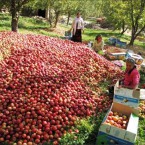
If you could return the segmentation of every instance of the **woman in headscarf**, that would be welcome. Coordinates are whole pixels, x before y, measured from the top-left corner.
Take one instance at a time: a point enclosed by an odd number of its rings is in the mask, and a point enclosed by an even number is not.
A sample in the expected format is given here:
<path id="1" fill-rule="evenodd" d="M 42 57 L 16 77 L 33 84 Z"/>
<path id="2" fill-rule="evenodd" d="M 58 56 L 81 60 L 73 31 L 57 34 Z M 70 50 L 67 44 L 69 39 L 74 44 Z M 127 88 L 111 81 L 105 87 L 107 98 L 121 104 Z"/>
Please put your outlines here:
<path id="1" fill-rule="evenodd" d="M 80 15 L 80 12 L 78 12 L 77 15 L 72 24 L 71 31 L 73 28 L 73 30 L 72 34 L 73 32 L 72 37 L 72 41 L 77 42 L 82 42 L 82 32 L 84 28 L 84 22 Z"/>
<path id="2" fill-rule="evenodd" d="M 100 34 L 96 36 L 95 39 L 95 40 L 93 44 L 93 48 L 92 46 L 93 50 L 95 50 L 97 52 L 99 52 L 101 49 L 103 52 L 104 48 L 104 42 L 102 38 L 102 35 Z"/>
<path id="3" fill-rule="evenodd" d="M 124 78 L 123 79 L 119 81 L 119 88 L 124 87 L 122 88 L 134 89 L 138 88 L 139 83 L 140 79 L 140 75 L 137 69 L 135 64 L 135 60 L 132 58 L 128 58 L 126 61 L 126 69 L 124 74 Z M 110 85 L 108 89 L 109 89 L 109 93 L 112 94 L 114 93 L 114 85 Z"/>
<path id="4" fill-rule="evenodd" d="M 138 86 L 140 79 L 140 75 L 137 69 L 135 64 L 135 60 L 132 58 L 128 58 L 126 61 L 126 69 L 125 73 L 124 78 L 121 85 L 123 85 L 121 86 L 127 88 L 132 89 L 136 89 Z"/>

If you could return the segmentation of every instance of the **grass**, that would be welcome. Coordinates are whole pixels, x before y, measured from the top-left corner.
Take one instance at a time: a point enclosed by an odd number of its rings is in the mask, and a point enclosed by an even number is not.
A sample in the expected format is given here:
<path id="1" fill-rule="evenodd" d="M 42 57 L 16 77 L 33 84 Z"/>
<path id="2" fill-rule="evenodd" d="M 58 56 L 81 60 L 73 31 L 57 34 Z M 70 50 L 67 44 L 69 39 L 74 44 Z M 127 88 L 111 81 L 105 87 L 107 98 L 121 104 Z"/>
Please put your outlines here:
<path id="1" fill-rule="evenodd" d="M 64 37 L 64 33 L 65 31 L 70 29 L 71 26 L 69 24 L 68 26 L 65 24 L 59 24 L 58 29 L 59 31 L 58 31 L 55 29 L 50 29 L 49 27 L 49 23 L 45 19 L 36 17 L 31 18 L 27 17 L 22 17 L 21 15 L 19 19 L 18 29 L 20 33 L 24 33 L 26 34 L 28 33 L 41 34 L 53 37 L 60 37 L 60 38 Z M 92 29 L 85 28 L 84 32 L 82 36 L 83 36 L 83 41 L 94 41 L 95 36 L 99 34 L 102 34 L 103 38 L 106 44 L 108 42 L 108 38 L 113 36 L 120 39 L 122 41 L 129 43 L 130 39 L 130 36 L 125 35 L 121 35 L 119 31 L 106 30 L 102 30 Z M 4 31 L 6 30 L 10 31 L 11 29 L 11 16 L 8 14 L 6 14 L 0 13 L 0 31 Z M 137 46 L 145 48 L 145 43 L 138 40 L 135 40 L 134 44 Z M 60 31 L 62 32 L 60 34 L 59 30 Z"/>
<path id="2" fill-rule="evenodd" d="M 64 24 L 60 24 L 57 31 L 55 30 L 57 29 L 50 29 L 47 21 L 43 19 L 37 18 L 20 17 L 19 21 L 19 25 L 18 25 L 20 34 L 21 33 L 25 33 L 25 34 L 29 33 L 40 34 L 54 37 L 58 37 L 60 38 L 64 37 L 64 33 L 65 31 L 70 29 L 70 25 L 68 26 Z M 86 29 L 85 28 L 83 35 L 83 41 L 93 41 L 96 35 L 101 33 L 106 44 L 108 42 L 108 38 L 112 36 L 119 38 L 119 39 L 128 43 L 130 39 L 130 36 L 124 35 L 120 35 L 119 31 L 105 30 Z M 8 14 L 4 14 L 0 13 L 0 31 L 10 31 L 11 29 L 11 16 Z M 145 143 L 145 119 L 141 119 L 139 123 L 139 127 L 138 136 L 137 140 L 136 145 L 144 145 Z M 99 126 L 98 124 L 100 124 L 103 118 L 103 117 L 100 118 L 98 118 L 96 123 L 95 130 L 92 131 L 92 128 L 90 128 L 89 123 L 84 121 L 82 122 L 83 126 L 81 129 L 85 128 L 88 132 L 88 128 L 91 133 L 91 130 L 97 137 L 97 133 Z M 137 40 L 135 42 L 135 46 L 136 45 L 143 48 L 144 50 L 145 46 L 145 43 Z M 75 141 L 75 145 L 77 145 L 76 143 L 84 142 L 84 140 L 88 137 L 84 138 L 81 135 L 81 134 L 77 136 L 79 139 L 78 141 Z M 64 138 L 64 142 L 70 140 L 69 135 Z M 102 86 L 104 89 L 105 92 L 106 83 L 105 86 Z M 72 138 L 72 145 L 74 140 Z M 80 139 L 83 138 L 82 140 Z M 94 123 L 93 125 L 95 125 Z"/>
<path id="3" fill-rule="evenodd" d="M 56 33 L 54 32 L 49 30 L 49 25 L 48 21 L 45 20 L 40 18 L 34 17 L 35 18 L 23 17 L 20 16 L 18 26 L 18 31 L 21 33 L 27 34 L 30 33 L 37 34 L 41 34 L 54 37 L 61 37 Z M 6 30 L 10 31 L 11 29 L 11 16 L 8 14 L 4 14 L 0 13 L 0 31 L 8 31 Z"/>
<path id="4" fill-rule="evenodd" d="M 106 43 L 108 43 L 108 38 L 113 37 L 117 38 L 124 42 L 126 42 L 128 44 L 130 41 L 130 36 L 125 35 L 121 35 L 119 31 L 105 30 L 99 30 L 89 29 L 85 29 L 83 36 L 83 40 L 88 41 L 92 41 L 94 40 L 96 35 L 100 34 L 102 35 L 105 42 Z M 135 40 L 134 43 L 134 45 L 138 47 L 142 47 L 144 51 L 145 49 L 145 42 L 142 42 L 138 40 Z"/>

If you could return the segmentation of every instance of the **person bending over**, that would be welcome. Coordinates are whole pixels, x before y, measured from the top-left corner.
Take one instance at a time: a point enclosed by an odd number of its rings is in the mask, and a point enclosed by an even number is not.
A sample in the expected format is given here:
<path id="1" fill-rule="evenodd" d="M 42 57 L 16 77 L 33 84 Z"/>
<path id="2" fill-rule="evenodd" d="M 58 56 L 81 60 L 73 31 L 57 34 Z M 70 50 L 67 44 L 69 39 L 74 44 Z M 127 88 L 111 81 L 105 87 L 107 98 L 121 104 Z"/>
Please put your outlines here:
<path id="1" fill-rule="evenodd" d="M 97 35 L 93 44 L 93 47 L 92 47 L 95 52 L 97 52 L 101 50 L 103 51 L 104 49 L 104 42 L 102 38 L 102 35 L 98 34 L 100 35 Z"/>
<path id="2" fill-rule="evenodd" d="M 140 79 L 140 75 L 137 69 L 135 64 L 135 60 L 132 58 L 128 58 L 126 61 L 126 69 L 124 75 L 124 79 L 120 81 L 120 87 L 122 87 L 130 89 L 136 89 L 138 87 Z"/>

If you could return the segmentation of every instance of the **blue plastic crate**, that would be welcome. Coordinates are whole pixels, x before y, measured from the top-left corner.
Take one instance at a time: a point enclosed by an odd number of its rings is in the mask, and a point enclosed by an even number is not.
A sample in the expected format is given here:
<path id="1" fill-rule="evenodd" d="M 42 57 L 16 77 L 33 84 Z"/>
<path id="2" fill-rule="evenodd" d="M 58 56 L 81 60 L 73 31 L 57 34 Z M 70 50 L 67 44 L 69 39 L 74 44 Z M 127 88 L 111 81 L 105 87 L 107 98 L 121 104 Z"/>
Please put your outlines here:
<path id="1" fill-rule="evenodd" d="M 123 48 L 126 48 L 126 42 L 123 42 L 119 40 L 116 41 L 116 46 Z"/>
<path id="2" fill-rule="evenodd" d="M 72 37 L 72 35 L 71 31 L 65 31 L 65 36 Z"/>
<path id="3" fill-rule="evenodd" d="M 70 31 L 65 31 L 65 35 L 64 39 L 66 39 L 71 40 L 72 38 L 72 32 Z"/>
<path id="4" fill-rule="evenodd" d="M 109 43 L 113 45 L 117 44 L 116 43 L 116 40 L 118 39 L 111 37 L 109 39 Z"/>

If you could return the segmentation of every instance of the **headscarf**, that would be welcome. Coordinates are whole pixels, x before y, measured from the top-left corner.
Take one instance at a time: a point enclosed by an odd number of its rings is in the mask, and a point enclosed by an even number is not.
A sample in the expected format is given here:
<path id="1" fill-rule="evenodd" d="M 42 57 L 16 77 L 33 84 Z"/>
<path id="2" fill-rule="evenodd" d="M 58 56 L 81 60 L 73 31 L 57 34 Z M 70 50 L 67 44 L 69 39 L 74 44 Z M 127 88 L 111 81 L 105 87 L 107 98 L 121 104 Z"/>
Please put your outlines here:
<path id="1" fill-rule="evenodd" d="M 129 58 L 125 61 L 132 64 L 133 66 L 133 68 L 127 72 L 128 74 L 129 75 L 130 75 L 132 71 L 136 68 L 135 61 L 133 58 Z"/>
<path id="2" fill-rule="evenodd" d="M 125 61 L 131 63 L 133 65 L 135 65 L 135 60 L 133 58 L 129 58 Z"/>

